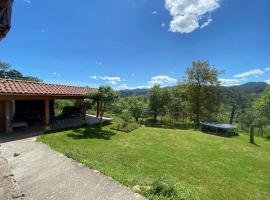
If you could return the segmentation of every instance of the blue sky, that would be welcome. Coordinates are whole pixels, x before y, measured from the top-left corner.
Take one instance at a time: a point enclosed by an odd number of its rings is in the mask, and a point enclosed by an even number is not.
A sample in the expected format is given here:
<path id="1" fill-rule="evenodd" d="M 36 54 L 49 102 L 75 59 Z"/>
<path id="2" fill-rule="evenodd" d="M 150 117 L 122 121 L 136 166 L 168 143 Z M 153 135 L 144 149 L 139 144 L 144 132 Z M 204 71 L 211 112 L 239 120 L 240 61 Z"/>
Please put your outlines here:
<path id="1" fill-rule="evenodd" d="M 186 68 L 191 65 L 192 60 L 207 60 L 217 68 L 226 71 L 219 76 L 224 85 L 232 85 L 252 81 L 270 81 L 270 0 L 136 0 L 81 0 L 75 3 L 71 0 L 44 1 L 40 0 L 15 0 L 13 10 L 12 28 L 7 37 L 0 42 L 0 60 L 11 63 L 13 67 L 27 75 L 38 76 L 46 82 L 96 87 L 100 85 L 108 84 L 117 89 L 148 87 L 156 83 L 163 85 L 173 85 L 184 76 Z"/>

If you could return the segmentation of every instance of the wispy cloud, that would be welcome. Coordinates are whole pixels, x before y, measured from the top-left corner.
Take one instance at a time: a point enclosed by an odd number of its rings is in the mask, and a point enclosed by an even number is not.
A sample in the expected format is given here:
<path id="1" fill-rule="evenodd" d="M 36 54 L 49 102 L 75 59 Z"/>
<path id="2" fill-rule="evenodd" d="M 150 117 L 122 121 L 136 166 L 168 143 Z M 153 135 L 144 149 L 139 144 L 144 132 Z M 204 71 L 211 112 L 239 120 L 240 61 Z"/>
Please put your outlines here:
<path id="1" fill-rule="evenodd" d="M 234 78 L 246 79 L 250 77 L 258 77 L 258 76 L 263 74 L 268 70 L 264 69 L 263 70 L 258 68 L 256 69 L 255 69 L 239 74 L 234 75 Z"/>
<path id="2" fill-rule="evenodd" d="M 166 25 L 165 23 L 162 23 L 161 26 L 162 27 L 164 28 Z"/>
<path id="3" fill-rule="evenodd" d="M 95 64 L 100 66 L 104 64 L 103 63 L 99 61 L 98 60 Z"/>
<path id="4" fill-rule="evenodd" d="M 238 79 L 219 79 L 219 81 L 220 81 L 222 86 L 226 86 L 227 87 L 231 86 L 240 85 L 240 80 Z"/>
<path id="5" fill-rule="evenodd" d="M 268 80 L 263 81 L 270 85 L 270 78 L 269 80 Z"/>
<path id="6" fill-rule="evenodd" d="M 171 84 L 175 84 L 177 81 L 177 79 L 164 75 L 160 75 L 152 77 L 150 81 L 148 83 L 151 85 L 160 84 L 158 85 Z"/>
<path id="7" fill-rule="evenodd" d="M 153 15 L 157 15 L 159 13 L 157 11 L 153 11 L 152 13 Z"/>
<path id="8" fill-rule="evenodd" d="M 211 18 L 207 18 L 209 19 L 203 23 L 200 27 L 202 29 L 208 26 L 213 20 Z"/>
<path id="9" fill-rule="evenodd" d="M 96 80 L 99 78 L 95 75 L 93 75 L 88 77 L 91 79 Z"/>
<path id="10" fill-rule="evenodd" d="M 25 3 L 30 4 L 31 4 L 31 0 L 16 0 L 16 1 Z"/>
<path id="11" fill-rule="evenodd" d="M 220 7 L 220 0 L 165 0 L 165 5 L 166 9 L 170 12 L 172 19 L 170 23 L 170 31 L 173 32 L 186 33 L 190 33 L 194 31 L 199 28 L 203 28 L 207 26 L 213 21 L 210 16 L 211 13 Z M 206 17 L 204 16 L 208 16 L 208 20 L 206 22 L 202 20 Z"/>
<path id="12" fill-rule="evenodd" d="M 60 77 L 62 75 L 56 72 L 54 72 L 51 74 L 55 77 Z"/>

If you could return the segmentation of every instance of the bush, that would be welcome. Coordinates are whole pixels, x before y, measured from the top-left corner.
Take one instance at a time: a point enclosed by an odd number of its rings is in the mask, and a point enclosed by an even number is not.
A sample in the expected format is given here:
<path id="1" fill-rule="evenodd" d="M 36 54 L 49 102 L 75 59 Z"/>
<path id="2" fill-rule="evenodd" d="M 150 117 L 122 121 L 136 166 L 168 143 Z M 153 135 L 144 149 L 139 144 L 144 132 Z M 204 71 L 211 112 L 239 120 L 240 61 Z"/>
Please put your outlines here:
<path id="1" fill-rule="evenodd" d="M 117 124 L 113 125 L 111 129 L 124 132 L 130 132 L 140 127 L 139 126 L 137 123 L 121 122 L 119 123 L 115 123 Z"/>
<path id="2" fill-rule="evenodd" d="M 196 199 L 195 196 L 194 192 L 195 191 L 188 189 L 181 184 L 179 183 L 175 183 L 162 179 L 158 179 L 153 182 L 152 183 L 150 187 L 143 187 L 141 192 L 151 200 L 189 200 Z"/>

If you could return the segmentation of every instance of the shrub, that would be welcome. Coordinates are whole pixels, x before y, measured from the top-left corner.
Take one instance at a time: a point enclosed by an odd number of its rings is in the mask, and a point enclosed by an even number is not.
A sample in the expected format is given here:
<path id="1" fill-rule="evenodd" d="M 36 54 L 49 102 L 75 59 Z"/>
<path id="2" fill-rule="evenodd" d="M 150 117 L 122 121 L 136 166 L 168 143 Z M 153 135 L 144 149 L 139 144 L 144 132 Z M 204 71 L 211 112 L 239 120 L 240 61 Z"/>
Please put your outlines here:
<path id="1" fill-rule="evenodd" d="M 195 196 L 194 191 L 189 189 L 185 187 L 180 183 L 174 183 L 170 181 L 162 179 L 158 179 L 151 183 L 150 187 L 142 187 L 142 191 L 141 189 L 142 194 L 146 196 L 151 200 L 189 200 L 196 199 Z"/>
<path id="2" fill-rule="evenodd" d="M 125 132 L 130 132 L 140 127 L 139 126 L 137 123 L 121 122 L 119 123 L 117 123 L 112 126 L 112 129 L 115 130 Z"/>

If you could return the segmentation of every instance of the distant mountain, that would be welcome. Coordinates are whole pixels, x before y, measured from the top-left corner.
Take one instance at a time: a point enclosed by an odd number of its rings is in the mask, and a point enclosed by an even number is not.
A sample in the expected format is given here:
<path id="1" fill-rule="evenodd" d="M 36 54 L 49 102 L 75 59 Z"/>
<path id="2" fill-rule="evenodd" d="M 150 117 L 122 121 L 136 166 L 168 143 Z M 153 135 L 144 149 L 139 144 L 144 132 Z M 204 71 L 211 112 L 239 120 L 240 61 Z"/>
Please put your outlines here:
<path id="1" fill-rule="evenodd" d="M 224 91 L 225 90 L 229 88 L 239 88 L 240 91 L 247 94 L 253 93 L 258 94 L 264 91 L 267 86 L 269 86 L 267 83 L 263 82 L 249 82 L 238 86 L 224 87 L 222 87 Z M 137 95 L 142 96 L 147 95 L 150 89 L 129 89 L 125 90 L 120 90 L 121 96 L 126 97 L 132 95 Z"/>
<path id="2" fill-rule="evenodd" d="M 136 95 L 143 96 L 148 94 L 149 90 L 150 89 L 127 89 L 125 90 L 121 90 L 120 92 L 122 97 L 128 97 L 126 96 Z"/>
<path id="3" fill-rule="evenodd" d="M 244 84 L 243 84 L 239 86 L 238 86 L 243 93 L 255 93 L 257 94 L 262 92 L 267 88 L 265 87 L 270 86 L 267 83 L 263 82 L 249 82 Z"/>

